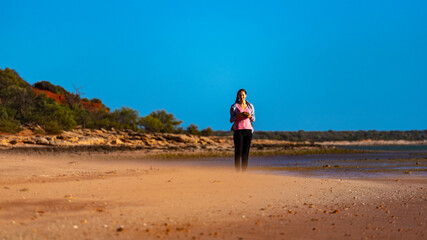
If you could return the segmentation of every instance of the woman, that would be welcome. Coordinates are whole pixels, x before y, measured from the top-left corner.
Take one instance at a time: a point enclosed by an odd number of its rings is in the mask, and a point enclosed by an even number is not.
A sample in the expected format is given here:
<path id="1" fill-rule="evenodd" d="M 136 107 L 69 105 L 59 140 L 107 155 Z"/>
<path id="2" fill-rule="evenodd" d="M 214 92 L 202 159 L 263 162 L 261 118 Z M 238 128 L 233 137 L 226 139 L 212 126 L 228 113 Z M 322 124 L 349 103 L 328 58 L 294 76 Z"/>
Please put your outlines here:
<path id="1" fill-rule="evenodd" d="M 252 138 L 253 128 L 253 124 L 251 123 L 255 121 L 255 113 L 254 106 L 246 100 L 247 93 L 245 89 L 240 89 L 237 93 L 236 102 L 231 106 L 230 113 L 230 122 L 234 123 L 232 129 L 234 132 L 233 138 L 235 147 L 235 167 L 238 172 L 241 168 L 244 172 L 246 169 L 248 164 L 249 150 Z M 241 158 L 241 164 L 239 163 Z"/>

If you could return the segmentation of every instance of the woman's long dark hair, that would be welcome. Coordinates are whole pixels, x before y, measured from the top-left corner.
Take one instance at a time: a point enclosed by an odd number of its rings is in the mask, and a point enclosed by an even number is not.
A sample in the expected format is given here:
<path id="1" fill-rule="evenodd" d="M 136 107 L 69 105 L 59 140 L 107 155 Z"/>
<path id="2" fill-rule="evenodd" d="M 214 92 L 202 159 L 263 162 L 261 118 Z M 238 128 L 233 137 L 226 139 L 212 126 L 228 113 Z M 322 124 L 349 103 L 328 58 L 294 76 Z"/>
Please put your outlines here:
<path id="1" fill-rule="evenodd" d="M 241 89 L 239 90 L 238 90 L 236 98 L 235 103 L 238 103 L 239 102 L 239 98 L 238 97 L 239 93 L 243 91 L 247 96 L 247 93 L 245 89 Z M 248 104 L 247 100 L 246 103 L 247 104 Z"/>

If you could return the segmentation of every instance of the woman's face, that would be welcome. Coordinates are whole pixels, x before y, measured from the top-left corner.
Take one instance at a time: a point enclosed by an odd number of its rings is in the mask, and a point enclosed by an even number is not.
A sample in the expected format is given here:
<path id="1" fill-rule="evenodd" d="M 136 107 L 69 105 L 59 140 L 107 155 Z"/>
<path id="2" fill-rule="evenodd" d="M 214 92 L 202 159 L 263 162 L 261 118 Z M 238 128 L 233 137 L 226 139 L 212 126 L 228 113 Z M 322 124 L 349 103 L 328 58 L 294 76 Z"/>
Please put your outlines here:
<path id="1" fill-rule="evenodd" d="M 246 93 L 244 91 L 240 91 L 237 96 L 238 96 L 239 102 L 244 102 L 246 98 Z"/>

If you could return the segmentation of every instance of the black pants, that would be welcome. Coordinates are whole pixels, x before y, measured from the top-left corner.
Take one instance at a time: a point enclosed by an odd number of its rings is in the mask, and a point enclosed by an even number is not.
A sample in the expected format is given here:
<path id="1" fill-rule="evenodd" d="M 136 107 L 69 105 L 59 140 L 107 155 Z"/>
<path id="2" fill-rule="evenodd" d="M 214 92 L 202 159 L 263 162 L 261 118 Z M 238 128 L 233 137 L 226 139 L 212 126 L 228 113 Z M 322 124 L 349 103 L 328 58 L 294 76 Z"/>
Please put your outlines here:
<path id="1" fill-rule="evenodd" d="M 240 167 L 243 171 L 245 171 L 248 165 L 248 163 L 249 151 L 252 138 L 252 130 L 248 130 L 244 129 L 246 130 L 236 130 L 235 129 L 233 138 L 235 147 L 235 167 L 237 171 L 240 171 Z M 241 166 L 240 163 L 240 158 L 241 160 Z"/>

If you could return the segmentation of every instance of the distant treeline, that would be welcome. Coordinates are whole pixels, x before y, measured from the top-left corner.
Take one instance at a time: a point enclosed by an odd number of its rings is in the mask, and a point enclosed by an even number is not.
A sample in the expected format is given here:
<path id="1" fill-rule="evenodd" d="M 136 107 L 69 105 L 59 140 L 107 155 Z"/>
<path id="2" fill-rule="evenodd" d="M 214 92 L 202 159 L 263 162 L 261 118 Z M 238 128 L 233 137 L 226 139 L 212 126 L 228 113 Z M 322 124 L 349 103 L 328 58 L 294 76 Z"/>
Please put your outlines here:
<path id="1" fill-rule="evenodd" d="M 362 130 L 356 131 L 305 131 L 302 130 L 298 131 L 255 131 L 253 137 L 255 139 L 267 139 L 291 141 L 310 141 L 314 142 L 335 141 L 346 141 L 375 140 L 399 140 L 418 141 L 427 140 L 427 130 L 396 131 L 384 131 L 370 130 L 366 131 Z M 215 131 L 212 135 L 221 136 L 231 136 L 233 132 L 227 131 Z"/>

